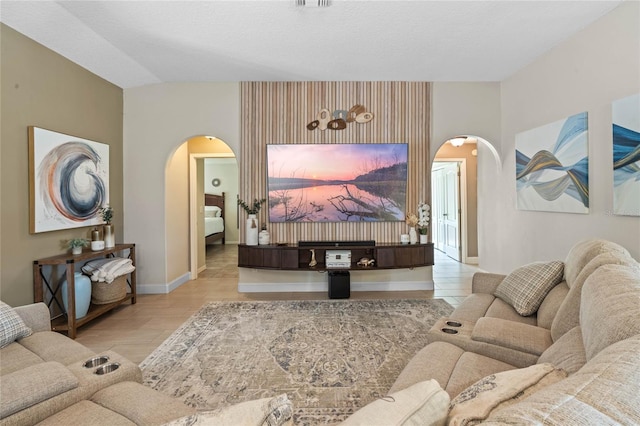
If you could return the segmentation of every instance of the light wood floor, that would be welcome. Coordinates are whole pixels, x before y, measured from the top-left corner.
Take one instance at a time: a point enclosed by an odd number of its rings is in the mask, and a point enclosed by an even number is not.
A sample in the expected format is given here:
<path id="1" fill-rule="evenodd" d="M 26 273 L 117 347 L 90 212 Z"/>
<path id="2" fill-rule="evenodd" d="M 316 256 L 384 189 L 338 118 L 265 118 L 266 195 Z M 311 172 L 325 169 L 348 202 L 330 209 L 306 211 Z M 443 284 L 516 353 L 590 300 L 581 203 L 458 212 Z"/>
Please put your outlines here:
<path id="1" fill-rule="evenodd" d="M 299 300 L 304 299 L 319 300 L 328 299 L 327 292 L 287 293 L 238 293 L 237 245 L 209 245 L 207 252 L 207 269 L 199 274 L 199 278 L 184 284 L 169 294 L 157 295 L 139 295 L 136 305 L 124 304 L 79 329 L 76 340 L 96 352 L 113 350 L 134 362 L 141 362 L 182 324 L 206 302 L 215 301 L 270 300 Z M 435 263 L 433 270 L 435 290 L 430 291 L 378 292 L 351 292 L 351 299 L 372 299 L 417 298 L 425 299 L 442 298 L 455 307 L 471 292 L 471 277 L 479 268 L 454 261 L 436 249 Z"/>

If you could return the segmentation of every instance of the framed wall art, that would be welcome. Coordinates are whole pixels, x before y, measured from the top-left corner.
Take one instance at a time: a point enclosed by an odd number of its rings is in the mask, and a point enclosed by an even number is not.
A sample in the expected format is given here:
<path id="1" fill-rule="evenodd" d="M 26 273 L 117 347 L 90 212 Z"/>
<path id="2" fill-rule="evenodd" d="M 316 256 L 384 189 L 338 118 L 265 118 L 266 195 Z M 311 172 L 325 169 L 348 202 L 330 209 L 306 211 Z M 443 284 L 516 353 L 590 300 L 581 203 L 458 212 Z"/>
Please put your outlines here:
<path id="1" fill-rule="evenodd" d="M 99 213 L 100 208 L 108 204 L 109 200 L 109 145 L 41 128 L 30 126 L 28 129 L 29 139 L 30 215 L 30 233 L 37 233 L 96 225 L 103 223 Z"/>
<path id="2" fill-rule="evenodd" d="M 583 112 L 559 121 L 517 134 L 515 139 L 516 153 L 516 176 L 517 208 L 521 210 L 529 210 L 555 212 L 580 213 L 587 214 L 589 210 L 588 161 L 588 113 Z"/>
<path id="3" fill-rule="evenodd" d="M 640 216 L 640 93 L 612 102 L 613 163 L 613 213 L 617 215 Z"/>

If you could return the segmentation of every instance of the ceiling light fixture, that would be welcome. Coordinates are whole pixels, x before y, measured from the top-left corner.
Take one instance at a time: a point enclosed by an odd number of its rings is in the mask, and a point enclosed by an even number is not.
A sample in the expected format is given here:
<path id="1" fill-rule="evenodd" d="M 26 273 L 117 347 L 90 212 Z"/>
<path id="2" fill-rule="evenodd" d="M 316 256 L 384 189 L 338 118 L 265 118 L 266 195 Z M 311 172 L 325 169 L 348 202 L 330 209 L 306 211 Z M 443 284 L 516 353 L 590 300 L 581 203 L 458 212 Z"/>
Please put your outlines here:
<path id="1" fill-rule="evenodd" d="M 299 7 L 313 8 L 328 7 L 330 6 L 330 0 L 295 0 L 295 5 Z"/>
<path id="2" fill-rule="evenodd" d="M 449 140 L 450 143 L 455 147 L 459 147 L 463 145 L 466 139 L 466 137 L 457 137 Z"/>

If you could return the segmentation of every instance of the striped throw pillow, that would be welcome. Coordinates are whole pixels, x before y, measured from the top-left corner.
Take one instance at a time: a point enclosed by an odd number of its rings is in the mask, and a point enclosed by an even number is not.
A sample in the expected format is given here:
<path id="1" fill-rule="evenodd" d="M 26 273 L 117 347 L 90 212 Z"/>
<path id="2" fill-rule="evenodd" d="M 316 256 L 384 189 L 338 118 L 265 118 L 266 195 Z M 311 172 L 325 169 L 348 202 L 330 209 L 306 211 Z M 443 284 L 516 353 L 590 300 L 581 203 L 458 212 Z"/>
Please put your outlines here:
<path id="1" fill-rule="evenodd" d="M 550 290 L 563 280 L 564 263 L 560 261 L 552 261 L 550 262 L 536 262 L 518 268 L 508 275 L 498 286 L 494 295 L 509 304 L 522 316 L 528 316 L 534 314 L 537 310 Z"/>
<path id="2" fill-rule="evenodd" d="M 27 327 L 19 315 L 8 305 L 0 300 L 0 348 L 7 346 L 16 340 L 31 335 L 32 331 L 29 327 Z"/>

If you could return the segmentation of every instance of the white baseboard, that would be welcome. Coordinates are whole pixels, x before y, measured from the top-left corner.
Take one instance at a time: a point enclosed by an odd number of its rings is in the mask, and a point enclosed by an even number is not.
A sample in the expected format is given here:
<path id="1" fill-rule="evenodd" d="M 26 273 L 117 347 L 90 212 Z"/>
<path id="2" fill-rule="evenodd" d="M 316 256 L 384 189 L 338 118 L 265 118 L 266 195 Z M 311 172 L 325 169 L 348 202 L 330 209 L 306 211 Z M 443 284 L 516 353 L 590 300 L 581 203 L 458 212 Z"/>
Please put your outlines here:
<path id="1" fill-rule="evenodd" d="M 188 272 L 169 283 L 161 284 L 137 284 L 136 288 L 137 290 L 137 294 L 167 294 L 174 290 L 186 282 L 190 280 L 190 273 Z"/>
<path id="2" fill-rule="evenodd" d="M 204 266 L 199 267 L 197 271 L 198 275 L 201 271 L 202 272 L 207 269 L 207 266 L 206 265 L 202 265 Z"/>
<path id="3" fill-rule="evenodd" d="M 465 263 L 468 264 L 478 265 L 479 263 L 479 258 L 477 257 L 466 257 Z"/>
<path id="4" fill-rule="evenodd" d="M 328 284 L 324 282 L 316 282 L 312 283 L 306 282 L 300 282 L 298 283 L 261 283 L 259 284 L 239 283 L 238 288 L 238 292 L 243 293 L 259 293 L 282 292 L 328 292 Z M 402 291 L 431 290 L 435 289 L 433 281 L 407 281 L 405 282 L 355 282 L 350 285 L 352 291 Z"/>

